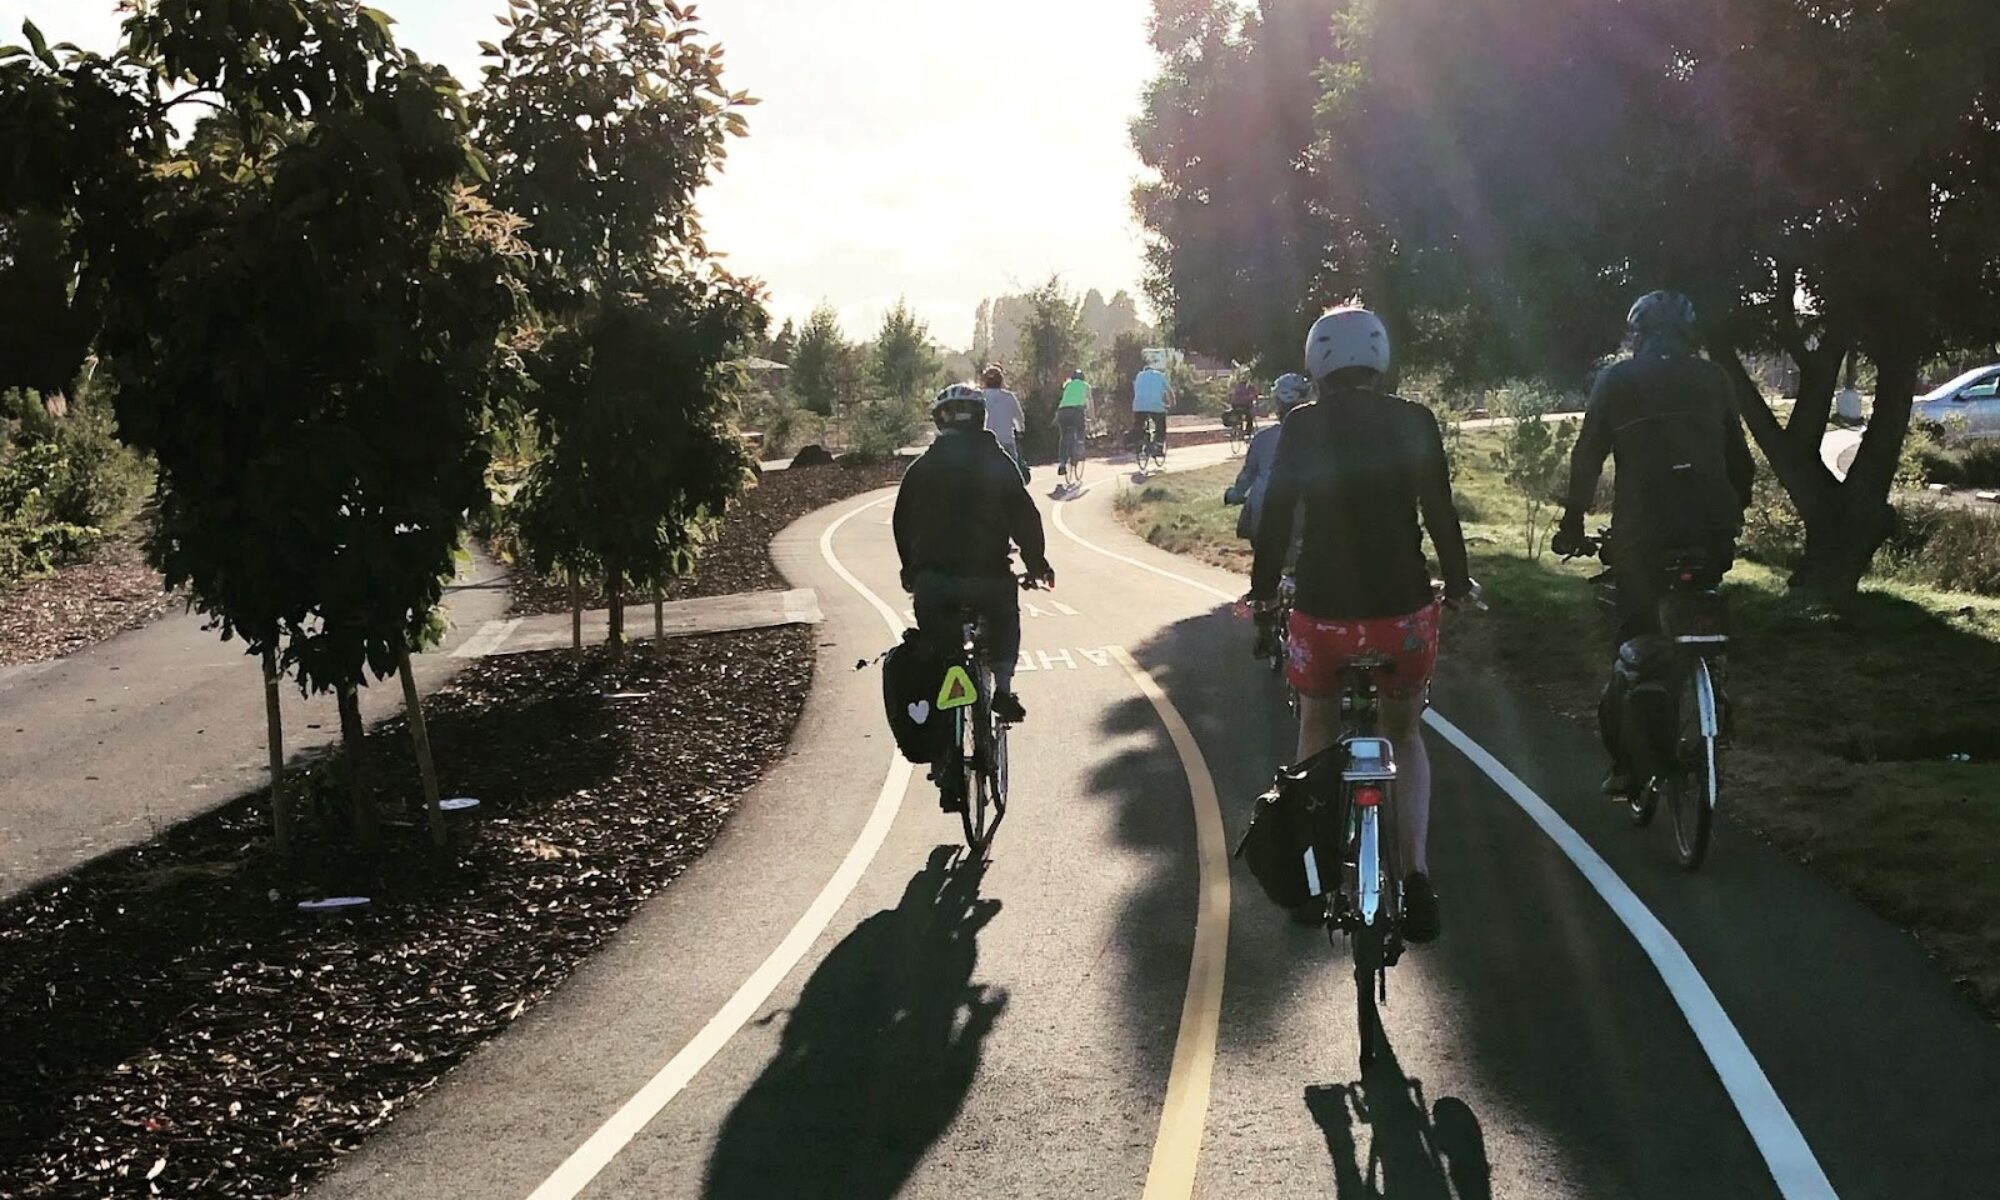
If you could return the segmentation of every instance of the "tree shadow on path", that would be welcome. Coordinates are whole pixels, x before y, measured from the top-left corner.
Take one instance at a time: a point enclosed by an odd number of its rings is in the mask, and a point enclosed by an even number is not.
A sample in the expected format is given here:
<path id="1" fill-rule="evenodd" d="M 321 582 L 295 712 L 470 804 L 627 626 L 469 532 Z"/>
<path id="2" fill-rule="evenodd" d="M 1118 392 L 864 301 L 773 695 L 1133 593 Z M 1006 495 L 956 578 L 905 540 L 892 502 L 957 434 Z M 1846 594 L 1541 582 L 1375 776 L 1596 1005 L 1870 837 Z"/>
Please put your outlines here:
<path id="1" fill-rule="evenodd" d="M 703 1195 L 710 1200 L 761 1200 L 768 1197 L 885 1200 L 899 1194 L 922 1157 L 955 1119 L 976 1077 L 985 1039 L 1007 1005 L 1005 992 L 973 983 L 978 932 L 1001 909 L 1000 901 L 978 896 L 983 865 L 956 863 L 957 847 L 940 846 L 908 885 L 897 907 L 867 917 L 831 952 L 806 984 L 787 1021 L 777 1054 L 727 1117 L 708 1166 Z"/>
<path id="2" fill-rule="evenodd" d="M 1454 1097 L 1440 1098 L 1433 1107 L 1427 1103 L 1421 1081 L 1408 1078 L 1388 1047 L 1359 1083 L 1306 1088 L 1306 1105 L 1325 1136 L 1333 1162 L 1338 1200 L 1492 1200 L 1491 1172 L 1480 1124 L 1467 1103 Z M 1366 1127 L 1368 1145 L 1364 1159 L 1359 1146 L 1361 1128 Z"/>

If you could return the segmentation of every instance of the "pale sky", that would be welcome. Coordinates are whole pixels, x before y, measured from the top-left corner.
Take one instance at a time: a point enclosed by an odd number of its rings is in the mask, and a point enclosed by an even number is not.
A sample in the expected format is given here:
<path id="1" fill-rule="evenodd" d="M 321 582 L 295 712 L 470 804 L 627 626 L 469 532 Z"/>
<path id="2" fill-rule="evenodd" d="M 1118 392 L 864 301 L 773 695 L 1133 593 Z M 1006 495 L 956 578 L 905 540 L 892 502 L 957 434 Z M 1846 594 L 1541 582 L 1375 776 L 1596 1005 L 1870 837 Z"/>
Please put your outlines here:
<path id="1" fill-rule="evenodd" d="M 711 0 L 700 5 L 701 23 L 729 48 L 727 82 L 764 100 L 749 112 L 751 137 L 734 143 L 727 172 L 701 201 L 712 247 L 727 253 L 732 267 L 769 283 L 775 318 L 802 318 L 821 297 L 837 306 L 852 339 L 871 333 L 883 310 L 904 295 L 948 347 L 966 348 L 979 299 L 1022 289 L 1058 272 L 1073 289 L 1138 290 L 1141 244 L 1128 196 L 1140 169 L 1126 131 L 1154 62 L 1146 38 L 1147 0 Z M 478 82 L 478 40 L 496 40 L 505 0 L 372 0 L 397 19 L 401 43 L 449 66 L 469 85 Z M 114 0 L 0 0 L 0 41 L 16 41 L 22 17 L 34 20 L 50 40 L 108 49 L 118 28 Z"/>

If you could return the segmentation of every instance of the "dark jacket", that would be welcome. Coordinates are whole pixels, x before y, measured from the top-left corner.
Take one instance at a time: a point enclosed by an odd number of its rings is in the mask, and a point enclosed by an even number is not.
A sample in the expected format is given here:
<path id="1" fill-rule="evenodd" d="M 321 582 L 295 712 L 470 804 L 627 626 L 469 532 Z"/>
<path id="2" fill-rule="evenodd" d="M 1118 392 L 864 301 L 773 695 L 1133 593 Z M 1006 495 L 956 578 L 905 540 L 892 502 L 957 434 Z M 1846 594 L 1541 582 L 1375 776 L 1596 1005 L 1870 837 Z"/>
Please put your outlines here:
<path id="1" fill-rule="evenodd" d="M 1616 458 L 1615 519 L 1624 543 L 1660 547 L 1734 537 L 1752 497 L 1755 471 L 1728 376 L 1720 367 L 1683 348 L 1649 349 L 1600 373 L 1573 454 L 1565 526 L 1580 533 L 1608 455 Z"/>
<path id="2" fill-rule="evenodd" d="M 1295 516 L 1303 525 L 1296 567 L 1296 610 L 1323 619 L 1371 619 L 1406 615 L 1432 603 L 1432 577 L 1422 546 L 1423 529 L 1429 530 L 1449 596 L 1470 592 L 1467 555 L 1450 488 L 1449 469 L 1436 419 L 1428 409 L 1394 396 L 1350 388 L 1293 410 L 1286 418 L 1257 533 L 1252 595 L 1262 599 L 1274 594 L 1292 541 Z"/>
<path id="3" fill-rule="evenodd" d="M 897 497 L 892 523 L 906 591 L 920 573 L 930 572 L 958 576 L 1006 578 L 1011 575 L 1011 546 L 1018 546 L 1030 575 L 1046 571 L 1045 542 L 1040 516 L 1026 490 L 1017 466 L 988 431 L 945 431 L 907 471 Z"/>

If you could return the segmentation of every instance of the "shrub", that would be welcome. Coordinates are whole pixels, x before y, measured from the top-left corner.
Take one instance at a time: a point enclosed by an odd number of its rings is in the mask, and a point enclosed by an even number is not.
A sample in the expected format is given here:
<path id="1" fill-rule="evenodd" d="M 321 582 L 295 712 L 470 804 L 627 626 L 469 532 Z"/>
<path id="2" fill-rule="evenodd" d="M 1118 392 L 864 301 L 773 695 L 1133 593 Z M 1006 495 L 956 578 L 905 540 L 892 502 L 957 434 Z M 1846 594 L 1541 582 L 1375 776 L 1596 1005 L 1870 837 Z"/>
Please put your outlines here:
<path id="1" fill-rule="evenodd" d="M 1914 457 L 1922 483 L 1941 484 L 1955 488 L 2000 488 L 2000 439 L 1946 443 L 1913 429 L 1909 439 L 1914 445 L 1910 452 Z"/>
<path id="2" fill-rule="evenodd" d="M 1803 557 L 1805 541 L 1805 525 L 1794 504 L 1767 464 L 1760 460 L 1751 505 L 1744 514 L 1744 526 L 1738 547 L 1740 557 L 1784 571 L 1794 570 Z"/>
<path id="3" fill-rule="evenodd" d="M 1559 500 L 1566 483 L 1576 428 L 1574 421 L 1551 422 L 1544 419 L 1548 414 L 1564 410 L 1562 397 L 1545 389 L 1523 387 L 1500 392 L 1497 406 L 1508 419 L 1499 449 L 1493 452 L 1493 465 L 1523 501 L 1524 550 L 1531 560 L 1540 558 L 1553 522 L 1558 519 Z"/>
<path id="4" fill-rule="evenodd" d="M 1883 549 L 1882 560 L 1886 575 L 1948 591 L 1970 592 L 1985 595 L 2000 595 L 2000 517 L 1952 506 L 1920 501 L 1899 506 L 1897 529 Z"/>
<path id="5" fill-rule="evenodd" d="M 853 451 L 861 458 L 886 461 L 915 440 L 920 428 L 920 408 L 917 402 L 906 399 L 883 398 L 867 401 L 860 406 L 853 423 Z"/>

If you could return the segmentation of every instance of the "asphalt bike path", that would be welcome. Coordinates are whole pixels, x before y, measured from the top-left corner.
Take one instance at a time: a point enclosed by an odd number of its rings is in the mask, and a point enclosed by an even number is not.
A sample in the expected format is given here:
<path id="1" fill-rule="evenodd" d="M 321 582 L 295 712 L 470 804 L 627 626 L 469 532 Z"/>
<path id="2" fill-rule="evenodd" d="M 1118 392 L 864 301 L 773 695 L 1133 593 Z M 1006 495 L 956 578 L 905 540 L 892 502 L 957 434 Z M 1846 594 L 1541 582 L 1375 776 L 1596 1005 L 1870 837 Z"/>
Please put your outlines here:
<path id="1" fill-rule="evenodd" d="M 0 899 L 117 849 L 145 842 L 174 824 L 269 785 L 262 669 L 238 641 L 224 642 L 200 615 L 178 611 L 58 661 L 0 670 Z M 509 607 L 504 569 L 475 552 L 445 595 L 451 624 L 439 649 L 413 658 L 413 673 L 425 694 L 444 684 L 463 664 L 451 654 Z M 279 687 L 288 753 L 295 755 L 332 744 L 340 735 L 333 696 L 304 697 L 293 682 Z M 403 696 L 394 678 L 360 691 L 364 718 L 371 723 L 401 710 Z"/>
<path id="2" fill-rule="evenodd" d="M 1594 797 L 1596 750 L 1574 727 L 1519 705 L 1484 681 L 1447 675 L 1439 706 L 1565 816 L 1683 944 L 1780 1100 L 1780 1113 L 1741 1114 L 1658 970 L 1594 887 L 1491 776 L 1431 735 L 1438 787 L 1432 864 L 1446 903 L 1447 935 L 1393 970 L 1386 1019 L 1393 1058 L 1358 1080 L 1351 977 L 1345 951 L 1269 909 L 1246 875 L 1217 871 L 1216 821 L 1232 840 L 1291 739 L 1278 682 L 1247 658 L 1248 629 L 1219 599 L 1241 581 L 1156 552 L 1114 525 L 1109 476 L 1062 510 L 1063 528 L 1123 559 L 1090 551 L 1050 524 L 1058 592 L 1029 597 L 1021 691 L 1032 718 L 1013 738 L 1013 803 L 988 868 L 967 870 L 928 784 L 894 768 L 873 672 L 852 669 L 885 646 L 901 605 L 884 492 L 805 519 L 775 544 L 782 567 L 826 609 L 818 676 L 791 754 L 743 805 L 716 846 L 561 991 L 314 1190 L 330 1196 L 1259 1196 L 1810 1196 L 1818 1167 L 1841 1196 L 1980 1195 L 1995 1175 L 1988 1115 L 1996 1040 L 1893 930 L 1727 827 L 1703 876 L 1674 871 L 1660 830 L 1637 833 Z M 1771 1158 L 1753 1132 L 1797 1121 L 1811 1170 Z"/>

